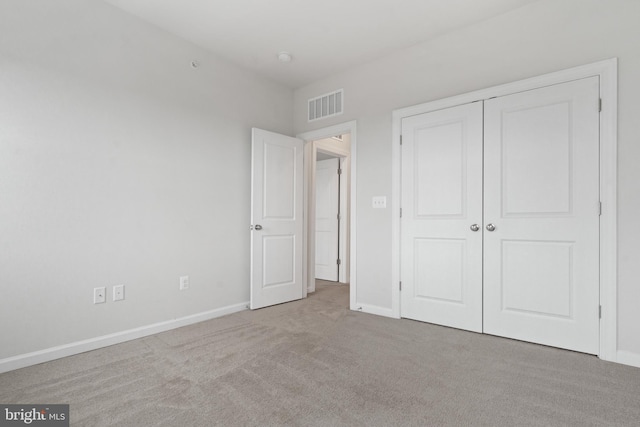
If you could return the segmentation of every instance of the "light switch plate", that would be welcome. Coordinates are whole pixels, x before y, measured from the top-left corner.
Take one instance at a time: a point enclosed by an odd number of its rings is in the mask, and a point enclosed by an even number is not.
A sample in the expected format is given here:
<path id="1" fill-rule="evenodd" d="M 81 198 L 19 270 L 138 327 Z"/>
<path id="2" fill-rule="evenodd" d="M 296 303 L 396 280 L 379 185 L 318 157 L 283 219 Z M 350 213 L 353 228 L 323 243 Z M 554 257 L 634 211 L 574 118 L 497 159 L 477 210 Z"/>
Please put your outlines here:
<path id="1" fill-rule="evenodd" d="M 372 207 L 378 209 L 383 209 L 387 207 L 386 204 L 386 196 L 374 196 L 372 200 Z"/>

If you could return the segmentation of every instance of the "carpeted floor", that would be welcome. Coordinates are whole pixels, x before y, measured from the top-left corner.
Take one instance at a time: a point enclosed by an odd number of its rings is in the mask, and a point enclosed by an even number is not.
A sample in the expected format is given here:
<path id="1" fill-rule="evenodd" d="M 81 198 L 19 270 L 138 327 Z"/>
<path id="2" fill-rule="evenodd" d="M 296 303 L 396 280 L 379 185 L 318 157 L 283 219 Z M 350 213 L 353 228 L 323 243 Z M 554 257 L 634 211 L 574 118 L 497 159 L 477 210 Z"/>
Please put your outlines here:
<path id="1" fill-rule="evenodd" d="M 308 299 L 254 311 L 246 311 L 149 337 L 0 375 L 0 403 L 70 403 L 72 425 L 86 426 L 307 426 L 640 426 L 640 369 L 604 362 L 592 356 L 406 320 L 397 320 L 348 311 L 348 287 L 322 283 Z"/>

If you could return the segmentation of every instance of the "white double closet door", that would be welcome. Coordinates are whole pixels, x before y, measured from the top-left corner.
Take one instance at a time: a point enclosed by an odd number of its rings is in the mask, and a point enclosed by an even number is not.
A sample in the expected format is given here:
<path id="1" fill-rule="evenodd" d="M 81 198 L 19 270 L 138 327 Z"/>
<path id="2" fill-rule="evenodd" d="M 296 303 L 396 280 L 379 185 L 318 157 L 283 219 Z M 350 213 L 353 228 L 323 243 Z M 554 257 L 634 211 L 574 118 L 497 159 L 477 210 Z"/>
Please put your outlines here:
<path id="1" fill-rule="evenodd" d="M 402 317 L 594 354 L 599 351 L 599 79 L 593 77 L 413 116 L 402 119 L 402 144 L 401 295 L 401 313 Z"/>

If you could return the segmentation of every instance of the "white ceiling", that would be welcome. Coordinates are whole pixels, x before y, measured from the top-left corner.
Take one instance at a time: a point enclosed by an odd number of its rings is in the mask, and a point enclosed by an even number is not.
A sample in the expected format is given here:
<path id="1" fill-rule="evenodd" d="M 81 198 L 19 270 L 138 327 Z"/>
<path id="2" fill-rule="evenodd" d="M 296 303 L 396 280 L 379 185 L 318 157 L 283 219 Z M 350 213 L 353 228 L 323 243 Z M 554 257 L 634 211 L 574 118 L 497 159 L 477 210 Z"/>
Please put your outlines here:
<path id="1" fill-rule="evenodd" d="M 293 88 L 302 86 L 344 69 L 359 65 L 445 33 L 515 9 L 538 0 L 322 0 L 318 1 L 300 0 L 104 0 L 118 7 L 241 66 L 246 67 Z M 294 58 L 288 65 L 277 61 L 277 53 L 287 50 Z"/>

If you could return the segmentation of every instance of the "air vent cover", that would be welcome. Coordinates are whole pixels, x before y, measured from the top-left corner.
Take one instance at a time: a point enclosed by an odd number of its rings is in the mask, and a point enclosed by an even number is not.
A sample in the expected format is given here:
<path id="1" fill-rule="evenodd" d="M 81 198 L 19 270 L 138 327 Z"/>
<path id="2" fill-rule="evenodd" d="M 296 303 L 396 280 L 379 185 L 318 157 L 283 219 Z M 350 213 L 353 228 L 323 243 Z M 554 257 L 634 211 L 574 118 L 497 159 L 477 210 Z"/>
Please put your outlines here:
<path id="1" fill-rule="evenodd" d="M 336 91 L 313 98 L 308 100 L 308 120 L 309 122 L 337 115 L 342 114 L 343 110 L 343 89 L 341 89 Z"/>

